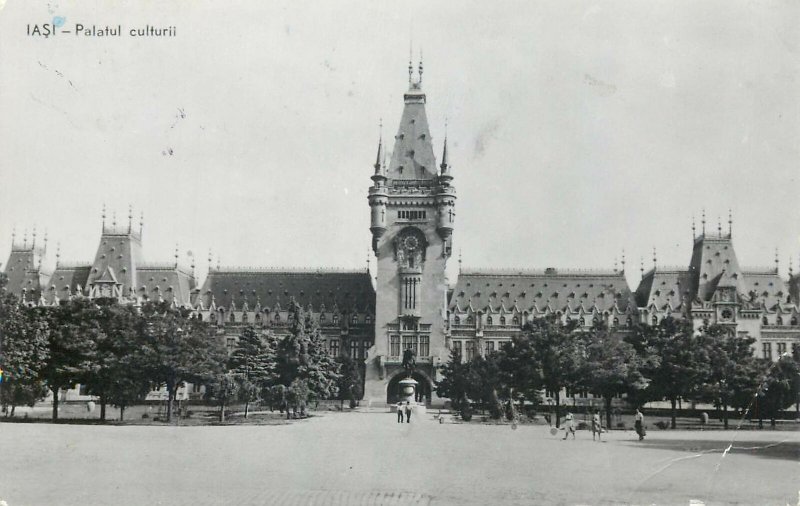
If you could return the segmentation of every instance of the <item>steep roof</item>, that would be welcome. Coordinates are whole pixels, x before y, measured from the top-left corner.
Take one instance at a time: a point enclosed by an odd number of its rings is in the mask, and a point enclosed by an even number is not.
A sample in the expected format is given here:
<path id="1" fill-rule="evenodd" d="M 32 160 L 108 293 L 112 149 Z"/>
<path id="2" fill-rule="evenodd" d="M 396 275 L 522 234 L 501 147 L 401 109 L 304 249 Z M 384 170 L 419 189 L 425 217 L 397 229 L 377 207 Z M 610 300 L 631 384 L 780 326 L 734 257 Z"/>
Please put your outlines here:
<path id="1" fill-rule="evenodd" d="M 151 265 L 144 264 L 137 267 L 137 285 L 134 290 L 136 296 L 145 296 L 151 300 L 163 299 L 164 301 L 173 302 L 178 305 L 190 304 L 192 292 L 196 286 L 195 280 L 191 271 L 178 267 L 173 264 Z"/>
<path id="2" fill-rule="evenodd" d="M 785 303 L 790 293 L 788 284 L 780 276 L 776 269 L 748 269 L 743 272 L 742 280 L 743 290 L 742 294 L 747 296 L 750 302 L 759 305 L 763 304 L 767 309 L 772 309 L 780 303 Z M 797 302 L 793 296 L 791 300 Z"/>
<path id="3" fill-rule="evenodd" d="M 6 289 L 11 293 L 19 297 L 25 292 L 27 301 L 39 299 L 41 287 L 46 283 L 49 273 L 43 271 L 41 266 L 44 249 L 31 246 L 27 247 L 13 246 L 4 270 L 8 280 Z"/>
<path id="4" fill-rule="evenodd" d="M 740 294 L 744 291 L 740 267 L 734 251 L 730 234 L 725 235 L 721 234 L 715 235 L 704 234 L 695 239 L 692 257 L 690 263 L 690 270 L 692 275 L 693 291 L 696 297 L 704 301 L 710 300 L 718 286 L 734 286 Z"/>
<path id="5" fill-rule="evenodd" d="M 91 267 L 88 263 L 86 265 L 64 266 L 57 267 L 50 279 L 49 285 L 44 292 L 44 296 L 47 303 L 52 304 L 58 297 L 58 300 L 66 300 L 71 294 L 74 295 L 85 290 Z"/>
<path id="6" fill-rule="evenodd" d="M 250 309 L 254 309 L 258 304 L 265 308 L 274 308 L 277 302 L 283 309 L 287 308 L 293 298 L 302 306 L 307 308 L 310 303 L 315 310 L 319 310 L 322 305 L 329 311 L 336 306 L 341 311 L 353 311 L 375 313 L 375 293 L 369 273 L 365 271 L 307 270 L 236 269 L 210 271 L 200 292 L 200 298 L 207 309 L 211 305 L 212 296 L 217 307 L 230 308 L 232 303 L 240 310 L 246 302 Z"/>
<path id="7" fill-rule="evenodd" d="M 412 83 L 410 89 L 404 96 L 404 108 L 398 129 L 387 175 L 391 183 L 396 180 L 425 180 L 434 181 L 437 175 L 436 162 L 425 109 L 426 95 L 421 91 L 419 83 Z"/>
<path id="8" fill-rule="evenodd" d="M 684 301 L 689 302 L 693 299 L 691 271 L 687 269 L 663 267 L 656 267 L 643 275 L 642 279 L 636 291 L 636 302 L 639 307 L 648 307 L 653 305 L 662 310 L 668 308 L 676 309 L 682 306 Z"/>
<path id="9" fill-rule="evenodd" d="M 140 236 L 127 229 L 104 228 L 87 283 L 91 284 L 100 279 L 108 268 L 112 269 L 116 281 L 122 285 L 123 294 L 127 295 L 131 287 L 135 287 L 137 281 L 136 270 L 142 259 L 142 248 Z"/>
<path id="10" fill-rule="evenodd" d="M 486 311 L 488 307 L 493 311 L 510 310 L 516 306 L 521 312 L 528 311 L 535 307 L 537 311 L 544 312 L 548 306 L 554 311 L 562 311 L 566 308 L 573 312 L 579 311 L 582 306 L 588 313 L 595 305 L 599 311 L 610 311 L 616 303 L 620 311 L 624 311 L 630 306 L 635 308 L 634 298 L 623 271 L 560 270 L 551 268 L 540 271 L 522 270 L 513 271 L 481 270 L 468 271 L 460 274 L 449 302 L 450 309 L 465 310 L 471 306 L 475 311 Z"/>

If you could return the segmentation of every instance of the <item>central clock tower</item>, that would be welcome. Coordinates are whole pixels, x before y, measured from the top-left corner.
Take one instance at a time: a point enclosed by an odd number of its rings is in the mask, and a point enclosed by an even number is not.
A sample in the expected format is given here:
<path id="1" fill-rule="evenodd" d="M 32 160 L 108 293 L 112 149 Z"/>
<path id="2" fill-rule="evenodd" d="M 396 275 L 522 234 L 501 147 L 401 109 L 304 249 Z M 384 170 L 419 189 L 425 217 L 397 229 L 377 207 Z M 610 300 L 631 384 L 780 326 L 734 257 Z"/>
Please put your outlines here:
<path id="1" fill-rule="evenodd" d="M 442 403 L 433 390 L 439 367 L 449 359 L 446 322 L 446 301 L 448 286 L 445 271 L 446 263 L 452 252 L 452 234 L 455 216 L 454 207 L 456 196 L 447 159 L 447 142 L 445 138 L 441 164 L 437 166 L 425 111 L 426 97 L 422 90 L 422 63 L 416 81 L 409 64 L 409 88 L 404 97 L 404 108 L 390 160 L 387 167 L 381 139 L 368 196 L 371 214 L 372 247 L 377 259 L 375 342 L 367 355 L 365 373 L 365 401 L 372 405 L 395 402 L 398 394 L 398 381 L 408 376 L 401 364 L 404 350 L 411 349 L 416 357 L 414 379 L 418 381 L 418 402 L 438 404 Z"/>

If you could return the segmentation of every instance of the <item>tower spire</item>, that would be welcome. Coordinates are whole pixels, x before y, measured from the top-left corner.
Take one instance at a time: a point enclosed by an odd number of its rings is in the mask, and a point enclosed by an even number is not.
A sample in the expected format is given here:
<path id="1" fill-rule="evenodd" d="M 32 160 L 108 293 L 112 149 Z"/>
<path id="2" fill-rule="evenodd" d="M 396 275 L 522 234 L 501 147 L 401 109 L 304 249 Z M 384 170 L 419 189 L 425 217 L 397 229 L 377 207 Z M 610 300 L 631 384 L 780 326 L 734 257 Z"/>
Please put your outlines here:
<path id="1" fill-rule="evenodd" d="M 374 166 L 376 175 L 380 173 L 384 157 L 382 141 L 382 117 L 379 121 L 379 144 L 377 153 L 376 157 L 376 161 Z"/>

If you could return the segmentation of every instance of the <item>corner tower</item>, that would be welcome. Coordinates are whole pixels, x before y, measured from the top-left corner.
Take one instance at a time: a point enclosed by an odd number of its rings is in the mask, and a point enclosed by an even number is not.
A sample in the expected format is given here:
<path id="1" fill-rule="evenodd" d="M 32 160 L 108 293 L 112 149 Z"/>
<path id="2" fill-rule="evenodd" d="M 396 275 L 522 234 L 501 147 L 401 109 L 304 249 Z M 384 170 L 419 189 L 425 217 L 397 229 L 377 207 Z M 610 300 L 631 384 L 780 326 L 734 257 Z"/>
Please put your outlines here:
<path id="1" fill-rule="evenodd" d="M 446 300 L 448 288 L 445 273 L 446 263 L 451 254 L 456 194 L 447 157 L 446 138 L 441 165 L 437 167 L 425 109 L 426 97 L 421 86 L 422 66 L 420 62 L 418 80 L 413 80 L 412 67 L 409 63 L 409 88 L 404 97 L 404 107 L 388 167 L 385 162 L 383 141 L 379 142 L 378 153 L 368 197 L 371 213 L 372 246 L 377 259 L 375 342 L 366 359 L 365 399 L 373 404 L 393 402 L 397 394 L 397 382 L 406 377 L 402 364 L 403 350 L 412 349 L 416 356 L 416 370 L 414 378 L 419 382 L 418 393 L 431 403 L 438 366 L 449 359 L 449 351 L 446 341 Z M 433 402 L 440 400 L 433 395 Z"/>

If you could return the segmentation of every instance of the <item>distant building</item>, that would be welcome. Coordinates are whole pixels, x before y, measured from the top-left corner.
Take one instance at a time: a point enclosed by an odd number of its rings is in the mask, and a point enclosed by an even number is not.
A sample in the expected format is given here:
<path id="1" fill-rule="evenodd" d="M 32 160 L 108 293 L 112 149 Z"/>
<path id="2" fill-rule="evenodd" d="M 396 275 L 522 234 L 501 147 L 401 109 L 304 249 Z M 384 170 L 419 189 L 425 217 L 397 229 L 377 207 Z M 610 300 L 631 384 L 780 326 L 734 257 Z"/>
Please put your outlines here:
<path id="1" fill-rule="evenodd" d="M 94 261 L 66 266 L 58 258 L 52 273 L 46 267 L 47 243 L 12 239 L 12 252 L 4 269 L 9 279 L 8 289 L 29 305 L 52 305 L 73 297 L 114 297 L 122 303 L 139 304 L 148 300 L 166 301 L 177 307 L 191 308 L 199 318 L 214 325 L 230 350 L 235 347 L 241 328 L 247 324 L 285 335 L 291 324 L 288 308 L 295 300 L 317 321 L 330 354 L 350 356 L 363 363 L 366 401 L 376 405 L 396 400 L 397 382 L 407 376 L 402 366 L 403 350 L 412 349 L 416 357 L 415 378 L 426 401 L 441 404 L 432 387 L 453 349 L 466 359 L 498 349 L 532 319 L 550 315 L 588 330 L 596 321 L 621 330 L 638 323 L 655 325 L 667 317 L 691 319 L 696 329 L 711 323 L 727 326 L 733 334 L 756 338 L 756 355 L 774 360 L 800 344 L 800 275 L 791 273 L 788 281 L 779 277 L 778 268 L 740 268 L 732 243 L 732 219 L 727 233 L 706 234 L 704 216 L 700 235 L 695 236 L 691 258 L 685 267 L 667 268 L 656 265 L 643 274 L 638 288 L 632 292 L 626 280 L 624 258 L 620 268 L 597 271 L 581 269 L 464 270 L 453 286 L 445 276 L 446 265 L 452 254 L 456 193 L 444 138 L 441 163 L 437 164 L 426 115 L 421 63 L 416 81 L 409 65 L 409 87 L 389 162 L 381 138 L 368 193 L 371 218 L 372 247 L 377 259 L 377 276 L 374 286 L 368 270 L 241 268 L 212 268 L 199 288 L 193 267 L 180 266 L 176 252 L 174 262 L 151 264 L 143 263 L 141 226 L 134 232 L 130 212 L 127 227 L 106 226 L 104 212 L 102 232 Z M 201 389 L 193 385 L 181 394 L 187 397 L 201 395 Z M 153 391 L 151 398 L 167 394 Z"/>

